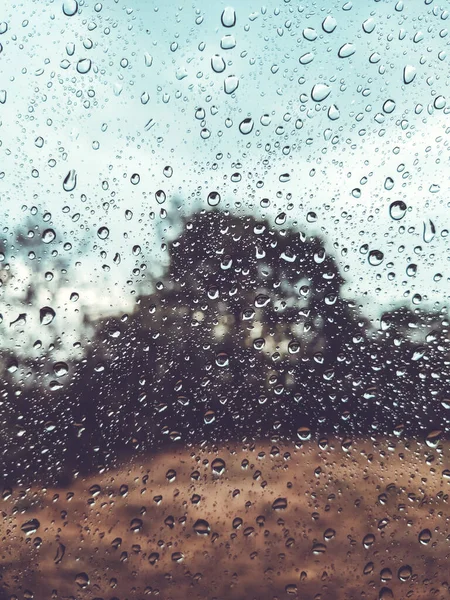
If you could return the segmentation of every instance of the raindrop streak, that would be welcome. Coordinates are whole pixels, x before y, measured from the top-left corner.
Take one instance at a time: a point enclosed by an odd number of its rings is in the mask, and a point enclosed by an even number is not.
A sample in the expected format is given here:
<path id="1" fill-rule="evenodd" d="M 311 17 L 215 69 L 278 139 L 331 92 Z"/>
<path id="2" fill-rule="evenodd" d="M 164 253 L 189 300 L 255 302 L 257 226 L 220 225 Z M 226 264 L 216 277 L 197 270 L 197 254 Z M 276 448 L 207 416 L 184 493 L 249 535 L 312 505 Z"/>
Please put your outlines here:
<path id="1" fill-rule="evenodd" d="M 63 182 L 63 188 L 66 192 L 70 192 L 74 190 L 77 184 L 77 176 L 76 171 L 72 169 L 69 172 L 66 176 Z"/>
<path id="2" fill-rule="evenodd" d="M 63 4 L 62 5 L 62 9 L 64 14 L 69 17 L 75 15 L 78 10 L 78 4 L 77 0 L 64 0 Z"/>
<path id="3" fill-rule="evenodd" d="M 47 325 L 51 324 L 54 319 L 56 315 L 54 310 L 50 307 L 46 306 L 40 309 L 40 323 L 43 325 Z"/>

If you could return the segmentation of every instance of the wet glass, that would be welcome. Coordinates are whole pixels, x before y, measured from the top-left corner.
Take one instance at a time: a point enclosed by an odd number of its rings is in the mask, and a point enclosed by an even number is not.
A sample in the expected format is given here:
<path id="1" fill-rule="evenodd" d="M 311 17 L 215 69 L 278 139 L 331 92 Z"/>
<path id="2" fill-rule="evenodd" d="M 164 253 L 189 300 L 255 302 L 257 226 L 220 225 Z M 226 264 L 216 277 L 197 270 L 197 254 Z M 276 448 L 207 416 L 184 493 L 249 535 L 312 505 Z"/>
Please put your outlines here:
<path id="1" fill-rule="evenodd" d="M 450 469 L 448 431 L 450 413 L 448 157 L 449 148 L 448 57 L 450 6 L 435 0 L 312 1 L 171 3 L 152 0 L 5 0 L 0 8 L 0 332 L 1 540 L 0 600 L 49 599 L 138 600 L 146 597 L 250 600 L 448 597 L 448 570 Z"/>

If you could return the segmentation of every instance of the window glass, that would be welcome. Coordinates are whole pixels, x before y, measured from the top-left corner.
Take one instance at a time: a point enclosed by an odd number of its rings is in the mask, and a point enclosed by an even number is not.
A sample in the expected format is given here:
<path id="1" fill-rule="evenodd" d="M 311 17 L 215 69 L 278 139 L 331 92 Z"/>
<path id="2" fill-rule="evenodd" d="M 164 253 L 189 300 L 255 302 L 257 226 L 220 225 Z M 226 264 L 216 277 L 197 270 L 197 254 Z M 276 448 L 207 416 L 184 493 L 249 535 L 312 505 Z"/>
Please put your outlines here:
<path id="1" fill-rule="evenodd" d="M 0 372 L 1 600 L 42 599 L 140 600 L 144 597 L 253 600 L 286 598 L 337 599 L 444 598 L 448 597 L 449 489 L 448 425 L 450 416 L 448 155 L 449 149 L 448 37 L 450 6 L 436 0 L 297 0 L 175 3 L 152 0 L 6 0 L 0 7 Z"/>

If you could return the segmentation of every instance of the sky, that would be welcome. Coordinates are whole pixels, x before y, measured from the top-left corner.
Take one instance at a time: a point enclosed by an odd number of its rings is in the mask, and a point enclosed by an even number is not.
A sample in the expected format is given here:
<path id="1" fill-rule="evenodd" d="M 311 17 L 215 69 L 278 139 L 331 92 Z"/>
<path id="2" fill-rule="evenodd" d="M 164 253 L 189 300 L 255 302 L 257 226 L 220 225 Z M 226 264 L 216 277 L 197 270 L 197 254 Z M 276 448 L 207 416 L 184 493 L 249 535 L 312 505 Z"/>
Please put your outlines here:
<path id="1" fill-rule="evenodd" d="M 161 273 L 168 255 L 160 245 L 176 236 L 179 217 L 207 207 L 210 192 L 220 194 L 219 208 L 266 218 L 277 228 L 292 227 L 323 238 L 345 278 L 344 295 L 357 300 L 365 314 L 375 319 L 385 310 L 401 305 L 440 309 L 447 306 L 449 290 L 449 228 L 448 170 L 450 121 L 448 93 L 450 12 L 445 3 L 426 0 L 372 1 L 238 2 L 173 2 L 107 0 L 103 2 L 7 0 L 0 6 L 0 196 L 4 239 L 11 243 L 13 231 L 25 221 L 56 230 L 56 240 L 38 246 L 39 268 L 16 249 L 10 250 L 11 282 L 2 289 L 3 338 L 19 346 L 28 334 L 8 326 L 22 312 L 28 312 L 28 331 L 39 325 L 38 313 L 22 305 L 25 286 L 40 278 L 40 304 L 54 306 L 60 326 L 71 340 L 77 336 L 76 320 L 84 310 L 94 315 L 130 310 L 146 273 Z M 44 273 L 57 263 L 54 250 L 67 262 L 67 272 L 46 283 Z M 80 295 L 77 303 L 67 300 L 74 291 Z"/>

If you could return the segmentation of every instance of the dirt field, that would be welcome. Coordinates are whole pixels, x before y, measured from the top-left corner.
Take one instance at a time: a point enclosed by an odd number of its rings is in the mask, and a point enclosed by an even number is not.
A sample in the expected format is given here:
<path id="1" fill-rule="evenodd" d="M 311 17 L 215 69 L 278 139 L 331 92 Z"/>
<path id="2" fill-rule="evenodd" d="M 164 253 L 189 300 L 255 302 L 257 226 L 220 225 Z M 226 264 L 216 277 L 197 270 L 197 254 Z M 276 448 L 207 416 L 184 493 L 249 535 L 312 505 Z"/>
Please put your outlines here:
<path id="1" fill-rule="evenodd" d="M 450 515 L 448 499 L 450 488 L 450 463 L 447 443 L 433 448 L 414 442 L 390 443 L 355 439 L 346 450 L 337 439 L 322 448 L 313 440 L 296 449 L 293 445 L 265 443 L 178 451 L 148 457 L 145 461 L 78 481 L 66 489 L 18 488 L 3 491 L 1 533 L 2 598 L 68 599 L 75 598 L 132 600 L 156 596 L 164 600 L 199 599 L 267 600 L 276 598 L 335 599 L 450 598 Z"/>

